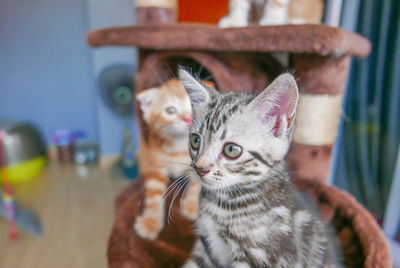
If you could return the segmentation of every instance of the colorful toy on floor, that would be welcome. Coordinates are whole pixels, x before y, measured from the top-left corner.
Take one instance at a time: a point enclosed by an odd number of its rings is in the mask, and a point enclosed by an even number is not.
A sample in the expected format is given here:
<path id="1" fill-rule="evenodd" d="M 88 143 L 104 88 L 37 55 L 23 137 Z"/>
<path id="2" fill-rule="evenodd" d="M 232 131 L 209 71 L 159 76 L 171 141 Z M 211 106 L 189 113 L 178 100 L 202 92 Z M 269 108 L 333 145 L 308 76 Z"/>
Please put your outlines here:
<path id="1" fill-rule="evenodd" d="M 5 168 L 1 168 L 1 175 L 3 182 L 4 191 L 2 195 L 2 201 L 4 205 L 4 214 L 10 225 L 9 230 L 9 235 L 11 239 L 15 239 L 19 236 L 15 226 L 14 217 L 14 203 L 13 192 L 10 185 L 10 180 L 8 174 L 8 170 Z M 4 141 L 6 136 L 6 132 L 0 129 L 0 167 L 6 167 L 7 164 L 6 161 Z"/>
<path id="2" fill-rule="evenodd" d="M 2 141 L 3 151 L 5 162 L 0 167 L 2 171 L 0 174 L 0 182 L 4 180 L 5 171 L 8 175 L 8 177 L 11 184 L 24 182 L 33 178 L 42 171 L 46 163 L 46 149 L 42 138 L 38 130 L 30 124 L 26 123 L 22 123 L 4 122 L 0 121 L 0 130 L 3 136 Z"/>
<path id="3" fill-rule="evenodd" d="M 33 213 L 21 207 L 18 202 L 12 199 L 11 207 L 13 215 L 5 215 L 8 213 L 7 208 L 8 205 L 3 202 L 3 199 L 0 199 L 0 216 L 5 217 L 3 218 L 8 218 L 8 216 L 12 216 L 14 224 L 14 229 L 10 231 L 10 237 L 15 236 L 17 234 L 15 226 L 17 226 L 37 237 L 40 237 L 42 234 L 42 226 L 40 221 L 37 216 Z M 1 194 L 0 190 L 0 195 L 4 196 L 6 194 Z M 13 196 L 10 197 L 13 198 Z"/>
<path id="4" fill-rule="evenodd" d="M 46 162 L 45 155 L 45 150 L 39 133 L 29 124 L 17 124 L 0 122 L 0 185 L 3 187 L 3 191 L 0 190 L 1 199 L 0 200 L 0 215 L 6 218 L 9 222 L 10 226 L 9 231 L 9 235 L 11 239 L 16 239 L 18 235 L 17 225 L 36 236 L 42 235 L 42 230 L 40 222 L 34 214 L 21 208 L 15 201 L 12 187 L 12 183 L 20 183 L 31 179 L 39 173 L 43 168 Z"/>
<path id="5" fill-rule="evenodd" d="M 15 239 L 18 237 L 18 233 L 17 229 L 15 225 L 15 217 L 14 202 L 13 193 L 11 189 L 12 188 L 10 188 L 3 192 L 2 197 L 2 205 L 0 205 L 3 208 L 0 208 L 1 215 L 5 215 L 3 216 L 8 220 L 10 224 L 9 235 L 11 239 Z"/>

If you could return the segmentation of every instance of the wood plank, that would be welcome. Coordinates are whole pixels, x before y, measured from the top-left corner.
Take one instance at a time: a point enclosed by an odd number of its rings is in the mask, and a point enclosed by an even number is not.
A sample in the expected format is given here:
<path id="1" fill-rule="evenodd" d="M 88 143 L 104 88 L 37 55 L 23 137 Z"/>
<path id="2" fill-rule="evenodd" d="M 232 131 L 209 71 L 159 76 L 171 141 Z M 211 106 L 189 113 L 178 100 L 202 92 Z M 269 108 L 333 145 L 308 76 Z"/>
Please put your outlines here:
<path id="1" fill-rule="evenodd" d="M 15 187 L 16 199 L 24 207 L 36 212 L 42 221 L 44 236 L 38 239 L 20 230 L 20 238 L 15 241 L 8 241 L 8 224 L 4 219 L 0 218 L 0 267 L 25 268 L 38 267 L 42 268 L 93 267 L 107 267 L 106 256 L 107 241 L 114 217 L 114 199 L 119 192 L 130 183 L 126 180 L 121 178 L 112 178 L 96 167 L 86 168 L 73 165 L 62 166 L 56 163 L 52 163 L 46 167 L 45 171 L 37 179 Z M 86 173 L 86 176 L 78 176 Z"/>

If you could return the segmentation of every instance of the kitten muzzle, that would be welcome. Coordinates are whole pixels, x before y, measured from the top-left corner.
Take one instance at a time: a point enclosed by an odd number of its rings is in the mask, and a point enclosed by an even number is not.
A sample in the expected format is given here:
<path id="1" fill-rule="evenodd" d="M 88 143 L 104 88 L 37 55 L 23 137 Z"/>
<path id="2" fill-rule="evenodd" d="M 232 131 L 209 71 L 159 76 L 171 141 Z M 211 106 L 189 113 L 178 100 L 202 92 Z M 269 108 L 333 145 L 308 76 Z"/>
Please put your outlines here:
<path id="1" fill-rule="evenodd" d="M 210 172 L 209 168 L 208 170 L 204 168 L 200 167 L 194 166 L 194 168 L 196 172 L 199 176 L 200 177 L 202 177 L 209 173 Z"/>

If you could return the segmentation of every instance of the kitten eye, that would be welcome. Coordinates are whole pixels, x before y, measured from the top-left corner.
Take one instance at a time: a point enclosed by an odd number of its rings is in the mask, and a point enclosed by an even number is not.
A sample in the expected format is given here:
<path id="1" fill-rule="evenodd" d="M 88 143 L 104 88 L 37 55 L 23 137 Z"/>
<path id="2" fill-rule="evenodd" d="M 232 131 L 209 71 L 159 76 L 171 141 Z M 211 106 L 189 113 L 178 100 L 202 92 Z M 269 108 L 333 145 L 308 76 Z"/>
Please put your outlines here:
<path id="1" fill-rule="evenodd" d="M 201 141 L 199 136 L 196 134 L 191 134 L 190 137 L 190 146 L 195 150 L 197 150 L 200 146 L 200 141 Z"/>
<path id="2" fill-rule="evenodd" d="M 167 113 L 167 114 L 171 115 L 176 113 L 177 111 L 175 107 L 171 106 L 170 106 L 165 109 Z"/>
<path id="3" fill-rule="evenodd" d="M 242 148 L 238 145 L 233 143 L 228 143 L 224 146 L 223 150 L 223 154 L 227 157 L 231 159 L 235 159 L 239 157 L 240 156 L 242 152 Z"/>

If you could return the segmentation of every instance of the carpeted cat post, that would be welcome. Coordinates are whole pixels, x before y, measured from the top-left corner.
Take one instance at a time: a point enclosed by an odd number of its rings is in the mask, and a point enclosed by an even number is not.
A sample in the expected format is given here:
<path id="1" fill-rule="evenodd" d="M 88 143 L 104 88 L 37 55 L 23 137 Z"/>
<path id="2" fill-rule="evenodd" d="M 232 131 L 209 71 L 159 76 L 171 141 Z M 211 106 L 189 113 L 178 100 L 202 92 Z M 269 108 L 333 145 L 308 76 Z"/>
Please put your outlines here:
<path id="1" fill-rule="evenodd" d="M 139 48 L 139 67 L 136 86 L 140 90 L 156 86 L 176 75 L 177 65 L 190 66 L 195 71 L 203 66 L 206 73 L 212 75 L 213 81 L 221 91 L 238 91 L 257 92 L 263 89 L 279 74 L 287 70 L 294 71 L 301 93 L 296 120 L 296 127 L 291 148 L 287 158 L 294 182 L 301 189 L 308 192 L 317 204 L 325 220 L 333 224 L 342 245 L 346 267 L 391 267 L 391 260 L 388 247 L 383 234 L 372 216 L 349 194 L 326 184 L 329 169 L 332 147 L 336 137 L 343 95 L 352 56 L 362 58 L 370 53 L 370 42 L 359 35 L 337 28 L 320 25 L 253 26 L 242 28 L 220 29 L 213 25 L 197 24 L 176 24 L 176 2 L 172 0 L 137 0 L 137 25 L 97 30 L 88 34 L 88 41 L 93 47 L 108 46 L 135 46 Z M 115 220 L 108 246 L 108 265 L 113 268 L 144 267 L 179 267 L 189 255 L 194 238 L 190 222 L 181 216 L 179 210 L 179 201 L 173 205 L 172 213 L 173 223 L 167 224 L 157 241 L 142 240 L 134 232 L 132 226 L 135 216 L 140 214 L 143 195 L 142 181 L 138 180 L 117 197 Z M 284 67 L 270 54 L 275 52 L 285 52 L 289 54 L 289 65 Z M 146 135 L 143 121 L 141 121 L 142 134 Z M 171 199 L 167 201 L 167 208 Z"/>
<path id="2" fill-rule="evenodd" d="M 351 51 L 351 49 L 346 53 L 339 52 L 338 54 L 332 51 L 329 55 L 307 54 L 291 54 L 290 61 L 290 65 L 296 72 L 297 82 L 299 87 L 300 95 L 296 118 L 296 127 L 293 136 L 293 141 L 287 159 L 289 169 L 293 172 L 293 178 L 295 182 L 299 182 L 306 180 L 318 180 L 324 182 L 327 180 L 330 170 L 331 157 L 333 145 L 336 139 L 339 121 L 342 108 L 342 104 L 350 63 L 350 59 L 351 55 L 363 57 L 369 53 L 368 43 L 362 39 L 365 51 L 357 50 Z M 357 42 L 352 43 L 355 47 Z"/>

